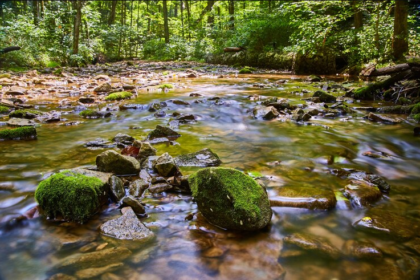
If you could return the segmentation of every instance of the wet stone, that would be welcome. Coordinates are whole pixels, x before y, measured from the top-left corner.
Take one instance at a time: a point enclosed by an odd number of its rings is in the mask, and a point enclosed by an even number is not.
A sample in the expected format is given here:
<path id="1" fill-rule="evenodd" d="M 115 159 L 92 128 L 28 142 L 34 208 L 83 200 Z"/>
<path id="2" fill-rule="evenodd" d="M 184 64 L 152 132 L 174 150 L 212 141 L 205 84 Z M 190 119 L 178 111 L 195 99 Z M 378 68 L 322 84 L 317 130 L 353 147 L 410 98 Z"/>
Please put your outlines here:
<path id="1" fill-rule="evenodd" d="M 127 134 L 119 133 L 113 138 L 113 140 L 114 142 L 121 143 L 128 145 L 130 145 L 135 141 L 134 137 L 131 136 Z"/>
<path id="2" fill-rule="evenodd" d="M 110 83 L 103 83 L 103 84 L 93 89 L 95 90 L 92 91 L 97 92 L 108 92 L 112 91 L 112 87 Z"/>
<path id="3" fill-rule="evenodd" d="M 167 138 L 173 140 L 181 136 L 181 135 L 176 132 L 168 127 L 160 126 L 162 125 L 157 125 L 155 129 L 151 132 L 149 134 L 147 138 L 147 139 L 151 140 L 157 138 Z"/>
<path id="4" fill-rule="evenodd" d="M 101 267 L 89 268 L 77 271 L 74 275 L 79 279 L 91 279 L 99 276 L 105 273 L 117 270 L 123 266 L 123 263 L 116 263 Z"/>
<path id="5" fill-rule="evenodd" d="M 145 214 L 145 209 L 144 207 L 135 197 L 131 196 L 127 196 L 123 198 L 121 202 L 122 202 L 122 206 L 129 207 L 131 207 L 133 211 L 137 214 Z"/>
<path id="6" fill-rule="evenodd" d="M 175 161 L 176 165 L 181 166 L 193 166 L 202 167 L 219 166 L 221 163 L 221 161 L 217 154 L 216 154 L 210 149 L 206 148 L 197 152 L 183 155 L 181 155 L 175 158 Z"/>
<path id="7" fill-rule="evenodd" d="M 345 242 L 343 246 L 343 250 L 344 254 L 351 258 L 362 259 L 381 259 L 383 256 L 381 250 L 374 245 L 374 244 L 368 241 L 363 241 L 349 240 Z"/>
<path id="8" fill-rule="evenodd" d="M 143 196 L 144 191 L 149 187 L 149 183 L 143 180 L 143 179 L 139 179 L 130 183 L 129 188 L 129 194 L 135 197 L 139 197 Z"/>
<path id="9" fill-rule="evenodd" d="M 159 193 L 166 192 L 172 189 L 173 187 L 170 185 L 166 183 L 159 183 L 155 184 L 152 184 L 148 189 L 150 193 Z"/>
<path id="10" fill-rule="evenodd" d="M 402 120 L 398 118 L 394 118 L 389 116 L 376 114 L 372 113 L 369 113 L 368 118 L 370 120 L 376 122 L 380 122 L 388 124 L 397 124 L 402 122 Z"/>
<path id="11" fill-rule="evenodd" d="M 296 233 L 291 235 L 284 238 L 283 239 L 285 246 L 282 251 L 281 257 L 284 257 L 283 250 L 287 251 L 287 247 L 297 248 L 305 253 L 316 253 L 321 254 L 332 259 L 338 259 L 342 253 L 338 249 L 331 244 L 327 239 L 322 237 L 305 234 Z"/>
<path id="12" fill-rule="evenodd" d="M 84 145 L 85 147 L 92 148 L 111 148 L 115 147 L 115 144 L 111 143 L 107 140 L 105 139 L 97 138 L 97 139 L 90 141 L 86 142 Z"/>
<path id="13" fill-rule="evenodd" d="M 10 118 L 7 123 L 7 125 L 15 127 L 31 126 L 35 126 L 37 124 L 33 121 L 28 119 L 16 118 Z"/>
<path id="14" fill-rule="evenodd" d="M 140 170 L 140 165 L 138 161 L 133 157 L 125 156 L 119 154 L 113 150 L 109 150 L 104 152 L 97 156 L 96 161 L 99 170 L 105 172 L 112 172 L 118 175 L 137 174 Z"/>
<path id="15" fill-rule="evenodd" d="M 121 217 L 105 222 L 100 228 L 102 234 L 118 239 L 135 241 L 148 242 L 154 238 L 154 233 L 149 230 L 138 218 L 134 212 L 130 207 L 122 208 L 123 215 Z"/>
<path id="16" fill-rule="evenodd" d="M 294 207 L 312 209 L 312 210 L 319 209 L 331 209 L 335 207 L 336 203 L 336 198 L 334 192 L 330 189 L 318 187 L 308 186 L 285 186 L 278 189 L 269 192 L 270 203 L 272 207 Z"/>
<path id="17" fill-rule="evenodd" d="M 270 120 L 275 118 L 279 116 L 279 111 L 278 113 L 277 109 L 272 106 L 267 107 L 263 106 L 258 106 L 254 108 L 253 112 L 254 118 L 259 119 Z"/>
<path id="18" fill-rule="evenodd" d="M 176 175 L 180 172 L 173 158 L 167 153 L 166 153 L 157 158 L 157 159 L 155 163 L 154 168 L 158 173 L 160 175 L 166 177 L 168 177 Z"/>
<path id="19" fill-rule="evenodd" d="M 112 197 L 115 202 L 119 202 L 125 195 L 125 193 L 124 184 L 122 180 L 116 176 L 111 176 L 109 180 L 110 190 L 111 197 Z"/>
<path id="20" fill-rule="evenodd" d="M 351 200 L 353 206 L 358 207 L 364 207 L 369 206 L 378 201 L 382 197 L 382 193 L 376 185 L 372 185 L 364 181 L 351 180 L 351 184 L 345 186 L 343 195 Z"/>

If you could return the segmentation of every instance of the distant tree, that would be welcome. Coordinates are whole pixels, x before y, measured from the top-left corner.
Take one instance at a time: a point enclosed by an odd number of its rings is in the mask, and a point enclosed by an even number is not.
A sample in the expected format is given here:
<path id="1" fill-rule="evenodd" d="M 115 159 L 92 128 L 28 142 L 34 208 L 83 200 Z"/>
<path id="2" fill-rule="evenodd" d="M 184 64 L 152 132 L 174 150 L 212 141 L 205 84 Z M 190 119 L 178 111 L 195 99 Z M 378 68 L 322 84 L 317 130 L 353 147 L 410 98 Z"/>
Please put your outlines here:
<path id="1" fill-rule="evenodd" d="M 396 0 L 395 5 L 394 24 L 393 47 L 393 54 L 395 59 L 398 60 L 403 59 L 405 54 L 408 52 L 408 9 L 409 5 L 407 0 Z"/>
<path id="2" fill-rule="evenodd" d="M 80 29 L 82 18 L 82 12 L 83 2 L 82 0 L 78 0 L 73 2 L 73 8 L 76 12 L 76 14 L 74 19 L 74 23 L 73 42 L 73 54 L 78 54 L 79 50 L 79 45 Z"/>
<path id="3" fill-rule="evenodd" d="M 163 7 L 164 25 L 164 33 L 165 43 L 169 43 L 170 42 L 169 37 L 169 32 L 168 15 L 167 0 L 163 0 Z"/>

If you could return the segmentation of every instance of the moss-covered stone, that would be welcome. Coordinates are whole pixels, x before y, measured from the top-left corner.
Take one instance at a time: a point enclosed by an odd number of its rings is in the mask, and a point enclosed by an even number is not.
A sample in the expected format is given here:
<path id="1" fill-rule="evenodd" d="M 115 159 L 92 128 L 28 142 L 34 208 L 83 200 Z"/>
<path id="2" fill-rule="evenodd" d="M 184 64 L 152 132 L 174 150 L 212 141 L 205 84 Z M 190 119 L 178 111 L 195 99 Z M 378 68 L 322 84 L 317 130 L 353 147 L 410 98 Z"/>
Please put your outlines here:
<path id="1" fill-rule="evenodd" d="M 0 130 L 0 139 L 3 140 L 19 140 L 32 139 L 36 139 L 37 135 L 36 129 L 33 127 L 25 126 L 27 127 L 21 127 L 13 129 L 8 129 Z"/>
<path id="2" fill-rule="evenodd" d="M 3 73 L 1 74 L 0 75 L 0 79 L 3 78 L 11 78 L 11 74 L 7 73 Z"/>
<path id="3" fill-rule="evenodd" d="M 132 97 L 132 93 L 123 91 L 124 92 L 119 92 L 113 93 L 109 95 L 104 99 L 107 101 L 113 101 L 126 99 L 130 99 Z"/>
<path id="4" fill-rule="evenodd" d="M 79 113 L 79 115 L 85 118 L 101 118 L 110 117 L 112 114 L 109 112 L 104 112 L 92 110 L 88 109 L 89 110 L 85 110 Z"/>
<path id="5" fill-rule="evenodd" d="M 240 70 L 239 73 L 240 74 L 252 74 L 254 70 L 255 72 L 256 70 L 256 69 L 252 67 L 246 66 Z"/>
<path id="6" fill-rule="evenodd" d="M 318 97 L 321 102 L 330 103 L 336 102 L 336 97 L 333 96 L 326 93 L 322 91 L 316 91 L 313 95 L 313 97 Z"/>
<path id="7" fill-rule="evenodd" d="M 354 93 L 354 97 L 355 99 L 366 100 L 372 100 L 374 96 L 375 93 L 380 90 L 389 88 L 390 86 L 404 78 L 406 74 L 405 72 L 402 72 L 385 80 L 370 84 L 370 85 L 357 89 L 352 93 Z"/>
<path id="8" fill-rule="evenodd" d="M 227 229 L 251 231 L 262 229 L 270 223 L 272 213 L 267 195 L 265 191 L 254 179 L 235 169 L 216 167 L 218 168 L 208 168 L 202 169 L 190 176 L 188 180 L 191 188 L 192 193 L 197 203 L 198 208 L 206 219 L 211 223 L 217 226 Z"/>
<path id="9" fill-rule="evenodd" d="M 170 128 L 159 125 L 157 125 L 155 129 L 151 132 L 149 134 L 147 138 L 149 140 L 165 137 L 171 140 L 173 140 L 179 138 L 181 135 Z"/>
<path id="10" fill-rule="evenodd" d="M 158 88 L 163 89 L 172 89 L 175 87 L 171 84 L 161 84 L 163 85 L 159 85 Z"/>
<path id="11" fill-rule="evenodd" d="M 0 114 L 7 114 L 11 111 L 10 110 L 8 107 L 0 105 Z"/>
<path id="12" fill-rule="evenodd" d="M 42 115 L 42 112 L 36 110 L 20 109 L 21 110 L 16 110 L 10 113 L 9 116 L 11 118 L 20 118 L 33 119 L 40 115 Z"/>
<path id="13" fill-rule="evenodd" d="M 103 200 L 104 193 L 106 193 L 105 185 L 100 179 L 79 174 L 69 171 L 63 171 L 63 172 L 55 174 L 40 183 L 37 188 L 35 194 L 35 198 L 38 203 L 43 214 L 50 218 L 63 218 L 66 220 L 82 223 L 86 221 L 97 212 Z"/>

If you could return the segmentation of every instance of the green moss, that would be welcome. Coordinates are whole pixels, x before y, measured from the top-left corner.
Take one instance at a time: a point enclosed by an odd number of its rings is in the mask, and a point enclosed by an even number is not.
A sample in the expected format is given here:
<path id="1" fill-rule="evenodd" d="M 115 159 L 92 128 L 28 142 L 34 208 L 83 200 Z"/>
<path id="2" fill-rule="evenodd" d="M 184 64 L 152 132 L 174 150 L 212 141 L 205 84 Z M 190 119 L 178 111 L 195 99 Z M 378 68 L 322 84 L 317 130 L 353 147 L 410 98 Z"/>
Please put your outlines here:
<path id="1" fill-rule="evenodd" d="M 167 89 L 165 88 L 169 89 L 173 89 L 175 87 L 171 84 L 161 84 L 163 85 L 159 85 L 158 88 L 163 89 Z"/>
<path id="2" fill-rule="evenodd" d="M 62 70 L 63 69 L 59 68 L 53 71 L 54 76 L 55 75 L 60 76 L 62 74 Z"/>
<path id="3" fill-rule="evenodd" d="M 8 107 L 0 105 L 0 114 L 5 114 L 9 113 L 10 109 Z"/>
<path id="4" fill-rule="evenodd" d="M 334 102 L 336 101 L 336 97 L 333 96 L 326 93 L 322 91 L 316 91 L 313 95 L 313 97 L 318 97 L 321 102 L 330 103 Z"/>
<path id="5" fill-rule="evenodd" d="M 49 61 L 46 66 L 49 68 L 55 68 L 60 66 L 60 63 L 53 61 Z"/>
<path id="6" fill-rule="evenodd" d="M 416 115 L 412 115 L 412 117 L 416 122 L 420 123 L 420 114 L 414 114 Z"/>
<path id="7" fill-rule="evenodd" d="M 402 97 L 400 98 L 399 98 L 397 103 L 401 105 L 407 105 L 411 103 L 411 101 L 409 99 Z"/>
<path id="8" fill-rule="evenodd" d="M 189 177 L 189 182 L 192 193 L 198 204 L 199 209 L 207 219 L 214 224 L 223 227 L 233 229 L 237 229 L 253 225 L 260 228 L 268 223 L 271 216 L 271 210 L 266 193 L 262 187 L 253 179 L 240 171 L 234 169 L 217 167 L 215 168 L 206 168 L 200 170 Z M 268 222 L 263 220 L 269 216 Z"/>
<path id="9" fill-rule="evenodd" d="M 94 110 L 93 110 L 87 109 L 89 110 L 85 110 L 79 113 L 80 116 L 85 117 L 95 117 L 97 116 L 97 112 Z"/>
<path id="10" fill-rule="evenodd" d="M 169 72 L 167 71 L 166 71 L 161 74 L 165 76 L 169 74 Z"/>
<path id="11" fill-rule="evenodd" d="M 97 178 L 87 176 L 68 171 L 64 171 L 54 175 L 40 183 L 35 192 L 35 198 L 44 214 L 48 217 L 53 218 L 57 218 L 61 217 L 67 220 L 82 223 L 89 219 L 92 215 L 96 213 L 100 205 L 100 197 L 104 190 L 104 185 L 102 181 Z"/>
<path id="12" fill-rule="evenodd" d="M 372 92 L 374 91 L 374 87 L 370 86 L 366 86 L 368 87 L 363 87 L 358 89 L 354 91 L 354 97 L 355 99 L 366 100 L 371 100 L 373 99 L 373 95 Z"/>
<path id="13" fill-rule="evenodd" d="M 20 109 L 21 110 L 16 110 L 10 113 L 9 116 L 11 118 L 21 118 L 32 119 L 36 117 L 37 116 L 42 114 L 42 112 L 36 110 Z"/>
<path id="14" fill-rule="evenodd" d="M 27 139 L 37 138 L 36 137 L 37 135 L 35 127 L 31 127 L 27 126 L 28 127 L 21 127 L 13 129 L 8 129 L 0 130 L 0 139 L 5 140 Z"/>
<path id="15" fill-rule="evenodd" d="M 11 78 L 11 74 L 7 73 L 2 73 L 4 74 L 0 74 L 0 79 L 3 78 Z"/>
<path id="16" fill-rule="evenodd" d="M 107 101 L 112 101 L 119 100 L 128 99 L 132 97 L 132 93 L 123 91 L 125 92 L 119 92 L 113 93 L 109 95 L 104 99 Z"/>
<path id="17" fill-rule="evenodd" d="M 413 115 L 418 114 L 420 113 L 420 103 L 418 103 L 414 105 L 411 111 L 412 116 Z"/>
<path id="18" fill-rule="evenodd" d="M 256 69 L 252 67 L 245 66 L 245 67 L 240 70 L 239 73 L 240 74 L 250 74 L 254 71 L 256 71 Z"/>

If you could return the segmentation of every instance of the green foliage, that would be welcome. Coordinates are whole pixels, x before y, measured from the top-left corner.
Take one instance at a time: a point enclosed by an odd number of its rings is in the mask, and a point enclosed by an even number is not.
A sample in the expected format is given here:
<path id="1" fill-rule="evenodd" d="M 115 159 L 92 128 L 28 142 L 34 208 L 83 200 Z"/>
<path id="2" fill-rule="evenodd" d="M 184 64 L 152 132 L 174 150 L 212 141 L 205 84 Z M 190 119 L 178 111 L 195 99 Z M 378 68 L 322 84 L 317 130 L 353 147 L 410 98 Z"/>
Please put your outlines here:
<path id="1" fill-rule="evenodd" d="M 89 109 L 87 110 L 82 111 L 78 114 L 81 116 L 85 118 L 90 117 L 96 117 L 97 115 L 97 111 Z"/>
<path id="2" fill-rule="evenodd" d="M 252 67 L 245 66 L 245 67 L 240 70 L 239 73 L 240 74 L 249 74 L 254 73 L 252 72 L 256 70 L 256 69 Z"/>
<path id="3" fill-rule="evenodd" d="M 18 109 L 20 110 L 16 110 L 10 113 L 9 116 L 11 118 L 26 118 L 31 119 L 36 117 L 37 116 L 42 114 L 42 112 L 36 110 L 24 109 Z"/>
<path id="4" fill-rule="evenodd" d="M 11 109 L 5 106 L 0 105 L 0 114 L 8 114 L 10 110 Z"/>
<path id="5" fill-rule="evenodd" d="M 104 190 L 103 187 L 104 185 L 102 181 L 97 178 L 86 176 L 68 171 L 64 171 L 54 175 L 40 183 L 35 192 L 35 198 L 44 214 L 50 218 L 58 218 L 62 217 L 66 220 L 82 223 L 89 219 L 98 209 L 100 205 L 100 201 L 99 198 Z"/>
<path id="6" fill-rule="evenodd" d="M 163 85 L 159 85 L 158 88 L 163 89 L 172 89 L 175 87 L 171 84 L 161 84 Z"/>
<path id="7" fill-rule="evenodd" d="M 33 127 L 20 127 L 18 128 L 12 129 L 8 129 L 0 130 L 0 139 L 5 140 L 28 139 L 36 138 L 37 132 L 36 134 L 36 129 Z"/>
<path id="8" fill-rule="evenodd" d="M 117 100 L 130 99 L 132 97 L 132 93 L 128 92 L 117 92 L 109 95 L 104 99 L 107 101 L 113 101 Z"/>

